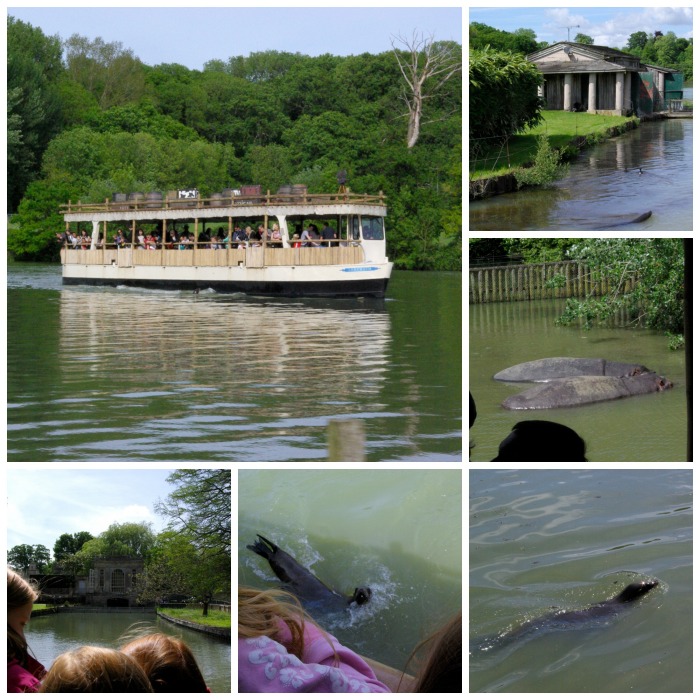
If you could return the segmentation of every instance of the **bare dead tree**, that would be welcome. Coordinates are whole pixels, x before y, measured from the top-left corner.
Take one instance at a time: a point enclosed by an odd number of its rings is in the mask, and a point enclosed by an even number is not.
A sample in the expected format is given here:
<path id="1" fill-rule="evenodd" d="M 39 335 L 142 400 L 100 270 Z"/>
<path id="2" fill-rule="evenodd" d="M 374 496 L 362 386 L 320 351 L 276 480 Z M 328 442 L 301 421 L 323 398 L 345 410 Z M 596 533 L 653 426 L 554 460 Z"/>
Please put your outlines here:
<path id="1" fill-rule="evenodd" d="M 454 75 L 462 70 L 462 61 L 461 52 L 455 52 L 454 45 L 434 42 L 433 35 L 426 37 L 421 33 L 420 37 L 415 30 L 410 40 L 400 35 L 392 38 L 391 42 L 393 50 L 406 85 L 402 94 L 402 98 L 408 109 L 408 118 L 407 145 L 409 149 L 415 145 L 419 138 L 424 102 L 435 96 L 443 85 Z M 396 49 L 395 41 L 404 46 L 405 50 Z"/>

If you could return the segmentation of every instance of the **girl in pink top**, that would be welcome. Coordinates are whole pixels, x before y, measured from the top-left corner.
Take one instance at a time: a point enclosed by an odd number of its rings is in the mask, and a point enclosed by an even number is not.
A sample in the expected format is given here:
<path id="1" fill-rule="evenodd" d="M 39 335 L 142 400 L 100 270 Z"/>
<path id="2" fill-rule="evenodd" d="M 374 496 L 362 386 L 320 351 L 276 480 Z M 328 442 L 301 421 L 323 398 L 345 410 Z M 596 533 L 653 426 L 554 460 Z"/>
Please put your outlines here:
<path id="1" fill-rule="evenodd" d="M 7 573 L 8 636 L 7 643 L 8 668 L 7 673 L 7 693 L 38 692 L 41 679 L 46 673 L 46 669 L 35 659 L 29 654 L 27 642 L 24 633 L 24 628 L 30 618 L 33 604 L 39 596 L 33 586 L 15 572 L 8 568 Z"/>
<path id="2" fill-rule="evenodd" d="M 334 692 L 357 693 L 363 692 L 386 693 L 391 692 L 388 687 L 379 681 L 370 667 L 360 656 L 341 644 L 331 635 L 320 629 L 303 616 L 300 606 L 287 602 L 295 598 L 281 591 L 261 591 L 240 587 L 239 593 L 238 692 Z"/>

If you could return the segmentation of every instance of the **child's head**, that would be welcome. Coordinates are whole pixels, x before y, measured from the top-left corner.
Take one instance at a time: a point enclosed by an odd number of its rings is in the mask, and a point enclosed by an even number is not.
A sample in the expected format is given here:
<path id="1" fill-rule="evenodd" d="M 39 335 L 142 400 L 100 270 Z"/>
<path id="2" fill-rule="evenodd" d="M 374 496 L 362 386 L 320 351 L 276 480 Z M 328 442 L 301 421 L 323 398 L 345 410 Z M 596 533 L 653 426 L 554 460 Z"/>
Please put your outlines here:
<path id="1" fill-rule="evenodd" d="M 29 620 L 34 602 L 38 597 L 38 593 L 34 586 L 24 579 L 16 572 L 8 568 L 7 573 L 8 636 L 8 661 L 16 657 L 22 664 L 26 659 L 27 644 L 24 634 L 24 627 Z"/>
<path id="2" fill-rule="evenodd" d="M 191 651 L 183 641 L 160 633 L 156 633 L 137 638 L 123 646 L 121 650 L 136 661 L 146 673 L 155 692 L 207 692 L 207 687 L 196 661 Z"/>
<path id="3" fill-rule="evenodd" d="M 45 693 L 89 692 L 126 692 L 131 693 L 144 692 L 153 693 L 152 688 L 145 673 L 135 661 L 122 652 L 106 648 L 84 646 L 60 655 L 54 662 L 43 681 L 40 692 Z"/>

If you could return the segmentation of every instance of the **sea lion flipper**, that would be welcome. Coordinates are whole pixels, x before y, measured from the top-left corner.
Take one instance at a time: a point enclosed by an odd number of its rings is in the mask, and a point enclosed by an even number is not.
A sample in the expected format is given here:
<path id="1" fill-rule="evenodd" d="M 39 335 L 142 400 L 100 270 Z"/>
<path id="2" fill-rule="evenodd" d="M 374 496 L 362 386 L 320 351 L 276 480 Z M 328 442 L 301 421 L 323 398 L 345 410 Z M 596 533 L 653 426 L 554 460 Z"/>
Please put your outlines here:
<path id="1" fill-rule="evenodd" d="M 258 534 L 257 536 L 259 539 L 252 545 L 246 545 L 246 547 L 267 560 L 276 576 L 284 583 L 292 583 L 293 580 L 289 573 L 280 560 L 284 558 L 279 556 L 278 553 L 286 554 L 279 547 L 269 540 Z"/>

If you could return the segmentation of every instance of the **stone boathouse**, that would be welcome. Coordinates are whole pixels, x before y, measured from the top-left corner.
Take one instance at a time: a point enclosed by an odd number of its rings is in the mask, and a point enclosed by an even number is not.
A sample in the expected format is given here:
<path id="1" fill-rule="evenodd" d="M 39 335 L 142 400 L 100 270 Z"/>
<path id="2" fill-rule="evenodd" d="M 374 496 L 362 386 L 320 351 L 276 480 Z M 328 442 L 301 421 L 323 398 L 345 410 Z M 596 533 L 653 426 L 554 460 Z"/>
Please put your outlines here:
<path id="1" fill-rule="evenodd" d="M 113 607 L 131 607 L 137 605 L 134 587 L 136 576 L 144 571 L 144 560 L 138 557 L 124 556 L 109 557 L 94 560 L 88 576 L 77 577 L 77 587 L 80 597 L 85 596 L 86 605 Z"/>
<path id="2" fill-rule="evenodd" d="M 538 88 L 548 110 L 582 111 L 619 116 L 635 114 L 640 116 L 666 110 L 670 99 L 680 99 L 682 95 L 682 73 L 674 70 L 643 64 L 638 57 L 612 48 L 562 41 L 528 55 L 526 59 L 535 64 L 545 78 L 544 85 Z"/>

